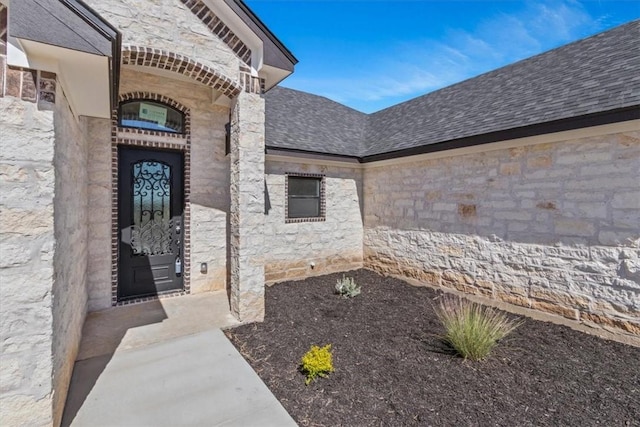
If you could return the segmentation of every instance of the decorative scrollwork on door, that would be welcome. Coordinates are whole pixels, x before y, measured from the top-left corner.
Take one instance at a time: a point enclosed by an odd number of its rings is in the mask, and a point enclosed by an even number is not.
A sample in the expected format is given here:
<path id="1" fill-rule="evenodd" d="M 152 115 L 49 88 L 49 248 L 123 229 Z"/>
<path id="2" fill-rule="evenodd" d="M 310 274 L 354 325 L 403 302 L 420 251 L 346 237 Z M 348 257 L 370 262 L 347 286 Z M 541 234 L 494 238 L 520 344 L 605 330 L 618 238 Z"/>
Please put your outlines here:
<path id="1" fill-rule="evenodd" d="M 131 229 L 131 245 L 133 254 L 143 256 L 169 254 L 173 254 L 172 236 L 173 222 L 171 216 L 171 170 L 169 166 L 161 162 L 155 161 L 139 161 L 132 166 L 132 201 L 133 225 Z"/>

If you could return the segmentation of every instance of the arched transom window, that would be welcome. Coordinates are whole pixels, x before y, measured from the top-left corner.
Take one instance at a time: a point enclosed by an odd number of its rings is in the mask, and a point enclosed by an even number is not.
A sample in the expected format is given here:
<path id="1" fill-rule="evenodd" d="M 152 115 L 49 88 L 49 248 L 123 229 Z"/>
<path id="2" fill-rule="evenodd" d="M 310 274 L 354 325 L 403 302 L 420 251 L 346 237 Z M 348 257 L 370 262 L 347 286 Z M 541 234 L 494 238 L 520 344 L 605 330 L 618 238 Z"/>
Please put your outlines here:
<path id="1" fill-rule="evenodd" d="M 118 125 L 124 127 L 182 134 L 185 130 L 184 128 L 185 116 L 182 112 L 166 104 L 150 100 L 139 99 L 126 101 L 121 103 L 119 108 Z"/>

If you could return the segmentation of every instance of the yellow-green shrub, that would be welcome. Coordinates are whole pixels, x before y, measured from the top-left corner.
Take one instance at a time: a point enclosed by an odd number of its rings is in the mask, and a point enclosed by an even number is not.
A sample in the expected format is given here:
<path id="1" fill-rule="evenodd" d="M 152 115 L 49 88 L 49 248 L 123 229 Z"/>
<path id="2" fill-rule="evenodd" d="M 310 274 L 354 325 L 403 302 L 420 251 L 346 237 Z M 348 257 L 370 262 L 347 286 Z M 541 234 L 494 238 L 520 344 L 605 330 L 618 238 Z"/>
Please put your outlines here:
<path id="1" fill-rule="evenodd" d="M 329 344 L 323 347 L 314 346 L 301 358 L 301 370 L 307 376 L 305 383 L 307 385 L 317 377 L 325 377 L 334 370 L 332 359 L 331 344 Z"/>

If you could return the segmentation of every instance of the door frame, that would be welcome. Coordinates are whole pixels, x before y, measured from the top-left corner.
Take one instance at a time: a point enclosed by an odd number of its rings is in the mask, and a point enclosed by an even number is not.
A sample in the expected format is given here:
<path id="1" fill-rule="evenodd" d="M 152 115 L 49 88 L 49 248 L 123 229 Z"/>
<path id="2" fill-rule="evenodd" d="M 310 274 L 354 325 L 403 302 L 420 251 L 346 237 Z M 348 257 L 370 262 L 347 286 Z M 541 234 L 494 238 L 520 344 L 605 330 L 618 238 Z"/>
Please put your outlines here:
<path id="1" fill-rule="evenodd" d="M 120 204 L 118 214 L 119 242 L 119 277 L 118 300 L 122 301 L 160 295 L 167 293 L 181 292 L 184 288 L 184 278 L 182 273 L 174 274 L 172 270 L 174 264 L 173 260 L 177 257 L 182 262 L 184 251 L 183 227 L 182 220 L 184 209 L 184 155 L 182 151 L 174 150 L 161 150 L 121 145 L 119 149 L 119 169 L 118 195 Z M 132 200 L 134 183 L 131 174 L 131 169 L 134 164 L 147 161 L 157 162 L 175 167 L 170 174 L 170 201 L 171 219 L 179 216 L 181 223 L 169 226 L 172 234 L 171 247 L 175 250 L 168 254 L 162 254 L 146 256 L 135 256 L 132 252 L 132 238 L 131 231 L 133 212 L 133 205 Z M 153 277 L 153 271 L 161 271 L 166 267 L 169 280 L 159 281 L 155 279 L 135 281 L 135 271 L 143 271 Z M 159 291 L 157 286 L 163 286 L 171 288 Z M 176 227 L 181 230 L 178 235 L 173 234 Z"/>
<path id="2" fill-rule="evenodd" d="M 190 110 L 181 104 L 163 95 L 147 92 L 130 92 L 119 96 L 119 103 L 134 99 L 146 99 L 166 104 L 184 113 L 184 134 L 179 134 L 143 129 L 124 128 L 118 126 L 118 108 L 113 109 L 111 121 L 111 250 L 111 306 L 126 305 L 190 293 L 191 263 L 191 208 L 190 204 L 191 182 L 191 141 Z M 157 295 L 122 300 L 118 300 L 119 260 L 118 193 L 118 149 L 123 146 L 129 146 L 149 150 L 182 152 L 183 158 L 183 201 L 184 205 L 183 218 L 183 252 L 182 265 L 183 289 L 178 291 L 171 291 Z"/>

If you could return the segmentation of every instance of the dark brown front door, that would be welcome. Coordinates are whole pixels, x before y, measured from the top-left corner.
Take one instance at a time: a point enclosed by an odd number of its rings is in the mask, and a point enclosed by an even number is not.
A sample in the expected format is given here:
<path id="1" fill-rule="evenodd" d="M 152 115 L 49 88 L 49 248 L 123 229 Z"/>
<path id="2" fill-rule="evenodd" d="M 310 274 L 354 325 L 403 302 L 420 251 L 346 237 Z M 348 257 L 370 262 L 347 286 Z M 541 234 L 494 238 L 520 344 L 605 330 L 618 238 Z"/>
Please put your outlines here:
<path id="1" fill-rule="evenodd" d="M 183 289 L 183 225 L 182 221 L 183 209 L 183 153 L 167 151 L 155 151 L 125 147 L 120 147 L 119 152 L 118 200 L 119 262 L 118 300 L 123 300 L 140 297 L 156 295 L 163 292 Z"/>

